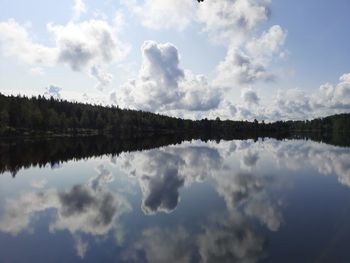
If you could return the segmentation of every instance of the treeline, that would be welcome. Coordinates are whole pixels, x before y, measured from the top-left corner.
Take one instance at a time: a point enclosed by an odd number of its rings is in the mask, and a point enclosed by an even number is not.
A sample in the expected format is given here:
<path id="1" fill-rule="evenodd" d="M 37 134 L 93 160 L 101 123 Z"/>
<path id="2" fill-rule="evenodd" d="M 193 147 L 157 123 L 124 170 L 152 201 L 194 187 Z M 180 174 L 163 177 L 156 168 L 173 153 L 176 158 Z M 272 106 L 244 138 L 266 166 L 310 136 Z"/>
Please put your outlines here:
<path id="1" fill-rule="evenodd" d="M 0 135 L 5 136 L 40 135 L 89 135 L 106 134 L 124 138 L 127 137 L 131 138 L 164 134 L 190 133 L 215 134 L 219 137 L 248 132 L 252 133 L 269 132 L 277 133 L 295 131 L 350 131 L 350 114 L 345 114 L 337 115 L 321 119 L 309 121 L 280 121 L 273 123 L 239 121 L 221 120 L 219 118 L 212 120 L 205 119 L 196 121 L 165 116 L 148 112 L 123 109 L 112 106 L 108 107 L 99 105 L 93 105 L 63 100 L 57 100 L 53 98 L 48 99 L 42 96 L 28 98 L 24 96 L 5 96 L 0 93 Z"/>

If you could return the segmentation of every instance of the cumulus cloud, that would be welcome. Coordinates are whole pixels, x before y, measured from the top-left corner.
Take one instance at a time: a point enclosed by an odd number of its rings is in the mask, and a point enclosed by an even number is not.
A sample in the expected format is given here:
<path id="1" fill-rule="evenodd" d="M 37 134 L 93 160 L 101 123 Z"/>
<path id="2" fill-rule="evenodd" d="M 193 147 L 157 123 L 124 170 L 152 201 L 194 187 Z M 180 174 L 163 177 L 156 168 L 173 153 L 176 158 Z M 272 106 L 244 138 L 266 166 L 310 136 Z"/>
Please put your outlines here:
<path id="1" fill-rule="evenodd" d="M 110 25 L 106 21 L 93 19 L 81 22 L 70 21 L 65 25 L 58 25 L 50 23 L 47 26 L 48 31 L 53 35 L 55 45 L 51 47 L 36 43 L 28 30 L 25 26 L 18 24 L 15 20 L 11 19 L 0 23 L 0 43 L 4 50 L 5 54 L 16 57 L 26 63 L 34 65 L 38 64 L 48 66 L 52 66 L 60 63 L 69 65 L 73 71 L 85 71 L 98 80 L 99 84 L 98 87 L 101 88 L 109 84 L 112 78 L 112 75 L 102 70 L 102 66 L 110 64 L 121 60 L 128 53 L 129 47 L 118 39 L 116 30 Z M 82 3 L 80 0 L 75 3 Z"/>
<path id="2" fill-rule="evenodd" d="M 168 0 L 147 0 L 143 2 L 134 0 L 132 1 L 123 1 L 126 7 L 139 18 L 144 26 L 154 29 L 170 29 L 183 30 L 191 24 L 196 23 L 203 25 L 205 31 L 209 33 L 213 40 L 217 42 L 221 40 L 228 42 L 236 41 L 248 35 L 261 23 L 267 20 L 269 16 L 269 10 L 270 0 L 265 0 L 261 1 L 255 0 L 223 0 L 205 1 L 199 5 L 195 1 L 187 0 L 174 1 Z"/>
<path id="3" fill-rule="evenodd" d="M 224 60 L 218 65 L 217 70 L 217 76 L 215 82 L 219 84 L 231 87 L 236 84 L 248 84 L 253 83 L 257 81 L 270 81 L 274 79 L 274 76 L 270 73 L 267 72 L 266 68 L 263 64 L 259 63 L 250 57 L 241 50 L 234 47 L 230 48 Z"/>
<path id="4" fill-rule="evenodd" d="M 221 90 L 210 85 L 206 77 L 201 75 L 195 75 L 189 71 L 186 71 L 180 68 L 180 60 L 177 48 L 173 45 L 169 43 L 163 44 L 159 44 L 153 41 L 145 41 L 142 47 L 142 55 L 143 59 L 141 68 L 137 79 L 134 79 L 123 85 L 118 90 L 111 94 L 111 100 L 121 106 L 152 111 L 181 110 L 196 111 L 213 109 L 217 107 L 221 100 Z"/>
<path id="5" fill-rule="evenodd" d="M 273 121 L 279 120 L 300 119 L 302 120 L 316 118 L 349 111 L 350 107 L 350 79 L 349 74 L 343 74 L 339 79 L 337 84 L 326 83 L 320 86 L 320 88 L 314 92 L 306 92 L 299 88 L 295 88 L 280 90 L 270 96 L 270 101 L 266 104 L 260 103 L 260 98 L 256 99 L 254 90 L 250 88 L 244 88 L 242 91 L 241 97 L 244 103 L 236 105 L 237 112 L 236 117 L 240 117 L 243 119 L 261 119 Z"/>
<path id="6" fill-rule="evenodd" d="M 217 76 L 215 82 L 219 84 L 231 87 L 236 84 L 250 84 L 259 81 L 272 81 L 276 78 L 275 74 L 271 73 L 268 69 L 274 57 L 280 57 L 283 53 L 282 48 L 286 38 L 286 33 L 280 26 L 276 25 L 271 27 L 268 31 L 263 33 L 259 38 L 254 38 L 240 46 L 233 44 L 230 45 L 226 56 L 224 60 L 220 62 L 217 68 Z"/>
<path id="7" fill-rule="evenodd" d="M 350 110 L 350 73 L 342 75 L 339 79 L 339 83 L 335 85 L 328 83 L 321 86 L 319 90 L 319 94 L 316 95 L 315 100 L 315 105 L 319 108 L 326 107 L 334 109 L 346 110 Z"/>
<path id="8" fill-rule="evenodd" d="M 251 84 L 261 81 L 265 82 L 274 81 L 277 77 L 276 73 L 270 72 L 271 63 L 277 58 L 283 57 L 285 53 L 283 47 L 287 33 L 278 25 L 273 26 L 259 36 L 255 37 L 257 27 L 267 21 L 270 14 L 269 8 L 271 4 L 269 0 L 260 1 L 250 0 L 225 0 L 205 1 L 193 9 L 194 1 L 185 0 L 179 1 L 168 1 L 148 0 L 143 3 L 136 1 L 125 3 L 128 8 L 139 17 L 145 26 L 155 29 L 167 29 L 176 27 L 172 21 L 179 20 L 176 16 L 178 10 L 184 22 L 176 28 L 185 28 L 190 22 L 201 24 L 214 42 L 223 43 L 227 48 L 227 54 L 216 68 L 216 75 L 213 82 L 208 85 L 208 80 L 203 76 L 196 76 L 187 70 L 183 71 L 184 75 L 178 79 L 174 78 L 176 85 L 164 87 L 158 80 L 158 75 L 150 71 L 147 78 L 142 80 L 142 76 L 123 85 L 121 89 L 113 93 L 111 97 L 112 102 L 138 109 L 150 110 L 183 117 L 201 118 L 203 116 L 216 116 L 232 118 L 240 111 L 240 116 L 255 116 L 255 114 L 246 108 L 238 110 L 236 106 L 222 98 L 224 93 L 244 85 Z M 258 99 L 251 93 L 246 96 L 251 95 L 251 102 L 256 106 Z M 185 8 L 192 11 L 190 15 L 182 10 Z M 166 12 L 170 7 L 173 12 Z M 144 55 L 143 68 L 146 63 Z"/>
<path id="9" fill-rule="evenodd" d="M 343 74 L 339 79 L 339 83 L 335 84 L 328 83 L 321 85 L 317 91 L 313 93 L 308 93 L 299 89 L 291 89 L 278 91 L 272 107 L 267 114 L 271 116 L 276 115 L 276 118 L 308 119 L 314 117 L 318 117 L 348 111 L 350 108 L 350 74 Z"/>
<path id="10" fill-rule="evenodd" d="M 198 21 L 204 24 L 205 28 L 215 41 L 225 40 L 230 43 L 238 43 L 247 37 L 250 33 L 254 31 L 256 27 L 267 20 L 269 16 L 269 10 L 270 0 L 214 0 L 212 1 L 205 1 L 199 6 L 198 13 Z"/>
<path id="11" fill-rule="evenodd" d="M 69 23 L 66 25 L 62 25 L 48 24 L 48 28 L 49 32 L 53 33 L 55 37 L 58 50 L 58 61 L 69 65 L 74 70 L 78 71 L 90 66 L 110 63 L 120 58 L 125 54 L 122 46 L 115 36 L 112 27 L 107 22 L 100 20 L 89 20 L 78 23 Z"/>
<path id="12" fill-rule="evenodd" d="M 276 103 L 279 110 L 285 114 L 289 115 L 287 116 L 293 116 L 291 115 L 297 116 L 299 115 L 304 116 L 309 112 L 311 111 L 311 102 L 309 96 L 303 91 L 299 89 L 288 89 L 290 90 L 283 91 L 279 91 L 277 95 Z"/>
<path id="13" fill-rule="evenodd" d="M 144 25 L 154 29 L 165 29 L 174 28 L 172 21 L 180 20 L 175 17 L 178 10 L 185 22 L 179 24 L 185 27 L 191 22 L 200 24 L 213 40 L 224 44 L 228 49 L 226 57 L 219 64 L 216 69 L 217 74 L 212 84 L 208 85 L 205 77 L 194 76 L 188 71 L 184 71 L 184 75 L 178 83 L 169 92 L 169 87 L 161 87 L 155 73 L 154 78 L 148 77 L 147 80 L 153 80 L 147 82 L 134 79 L 122 87 L 119 94 L 113 93 L 111 98 L 113 102 L 123 105 L 130 105 L 134 108 L 165 112 L 174 115 L 174 111 L 183 116 L 190 116 L 200 117 L 204 115 L 211 116 L 220 114 L 232 118 L 237 111 L 236 107 L 229 102 L 222 99 L 224 93 L 243 84 L 250 84 L 260 81 L 271 81 L 276 79 L 275 74 L 270 72 L 270 64 L 274 57 L 281 57 L 283 53 L 282 49 L 286 38 L 286 32 L 278 25 L 273 26 L 258 37 L 253 37 L 257 27 L 268 20 L 270 1 L 241 0 L 205 1 L 193 9 L 194 1 L 185 0 L 179 1 L 168 1 L 148 0 L 143 3 L 133 1 L 125 4 L 129 9 L 138 15 Z M 185 8 L 192 11 L 190 15 L 182 10 Z M 192 114 L 188 111 L 196 111 L 204 113 Z M 167 12 L 167 8 L 171 8 L 172 12 Z M 230 106 L 226 109 L 218 107 Z M 190 86 L 188 79 L 192 79 Z M 159 105 L 167 105 L 162 107 Z"/>
<path id="14" fill-rule="evenodd" d="M 287 35 L 287 33 L 278 25 L 273 25 L 269 30 L 265 32 L 258 38 L 254 38 L 247 43 L 246 46 L 248 53 L 261 63 L 264 64 L 268 63 L 271 59 L 277 55 L 277 57 L 283 57 L 284 52 L 282 51 Z"/>

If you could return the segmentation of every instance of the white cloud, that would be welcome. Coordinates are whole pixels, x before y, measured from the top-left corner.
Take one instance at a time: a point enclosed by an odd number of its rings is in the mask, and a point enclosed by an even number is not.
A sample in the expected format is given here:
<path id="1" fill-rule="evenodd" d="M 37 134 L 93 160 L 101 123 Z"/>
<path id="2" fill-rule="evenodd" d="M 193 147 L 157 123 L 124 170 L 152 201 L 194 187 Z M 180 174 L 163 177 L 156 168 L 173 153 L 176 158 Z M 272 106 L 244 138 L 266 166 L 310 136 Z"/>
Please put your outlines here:
<path id="1" fill-rule="evenodd" d="M 274 73 L 269 72 L 269 68 L 273 58 L 277 57 L 279 58 L 283 52 L 282 50 L 286 37 L 286 33 L 280 26 L 276 25 L 270 28 L 267 32 L 263 32 L 259 38 L 254 38 L 239 45 L 230 43 L 227 54 L 224 60 L 217 66 L 217 75 L 215 83 L 231 87 L 235 85 L 250 84 L 260 81 L 273 81 L 276 77 Z"/>
<path id="2" fill-rule="evenodd" d="M 73 13 L 73 15 L 72 20 L 74 21 L 79 20 L 81 15 L 86 12 L 86 6 L 83 0 L 74 0 Z"/>
<path id="3" fill-rule="evenodd" d="M 253 57 L 259 62 L 266 65 L 274 56 L 281 57 L 281 53 L 284 51 L 281 51 L 287 37 L 287 33 L 278 25 L 273 25 L 268 31 L 263 33 L 259 38 L 254 38 L 247 43 L 246 48 L 249 54 Z"/>
<path id="4" fill-rule="evenodd" d="M 264 113 L 270 120 L 285 119 L 308 119 L 349 111 L 350 107 L 350 74 L 343 74 L 339 79 L 339 83 L 335 85 L 328 83 L 321 85 L 319 89 L 312 93 L 308 93 L 300 89 L 296 89 L 278 90 L 276 95 L 272 97 L 272 103 L 269 105 L 261 105 L 259 110 L 264 112 Z"/>
<path id="5" fill-rule="evenodd" d="M 116 61 L 124 57 L 126 49 L 120 41 L 116 38 L 114 30 L 107 22 L 100 20 L 90 20 L 78 23 L 73 23 L 69 22 L 68 24 L 63 26 L 61 25 L 48 24 L 48 28 L 49 32 L 53 33 L 55 37 L 58 50 L 58 61 L 69 65 L 73 70 L 78 71 L 82 70 L 88 67 L 104 64 L 108 64 Z"/>
<path id="6" fill-rule="evenodd" d="M 266 21 L 269 16 L 269 12 L 270 0 L 219 0 L 205 1 L 199 4 L 195 1 L 189 0 L 180 0 L 176 1 L 168 0 L 154 0 L 136 1 L 138 0 L 128 1 L 124 0 L 123 3 L 131 12 L 137 16 L 145 27 L 158 30 L 163 29 L 168 29 L 183 30 L 194 23 L 202 25 L 204 29 L 211 37 L 213 41 L 222 43 L 222 41 L 227 44 L 232 42 L 239 43 L 253 32 L 257 26 Z"/>
<path id="7" fill-rule="evenodd" d="M 140 18 L 142 23 L 147 27 L 154 29 L 185 29 L 191 22 L 201 25 L 213 41 L 225 45 L 228 53 L 216 68 L 216 75 L 212 84 L 204 77 L 194 75 L 189 71 L 180 69 L 178 56 L 172 61 L 175 68 L 181 70 L 183 75 L 177 78 L 173 78 L 171 85 L 164 86 L 164 81 L 159 81 L 161 73 L 166 76 L 167 70 L 155 71 L 150 70 L 143 79 L 142 70 L 157 67 L 156 59 L 144 58 L 142 68 L 139 74 L 139 78 L 133 80 L 124 85 L 121 89 L 113 93 L 111 97 L 113 102 L 123 106 L 152 111 L 183 117 L 197 118 L 219 116 L 225 118 L 233 118 L 238 111 L 240 116 L 257 117 L 255 113 L 245 107 L 234 105 L 229 101 L 224 99 L 224 94 L 242 86 L 259 82 L 265 82 L 274 81 L 277 77 L 276 73 L 271 71 L 270 66 L 277 58 L 281 58 L 285 53 L 283 46 L 288 33 L 278 25 L 274 25 L 258 37 L 254 37 L 259 26 L 269 19 L 271 0 L 221 0 L 205 1 L 199 4 L 191 0 L 173 1 L 148 0 L 142 3 L 138 1 L 128 1 L 125 5 Z M 253 92 L 247 92 L 243 97 L 245 103 L 250 105 L 258 105 L 259 99 Z M 177 11 L 181 12 L 182 22 L 179 26 L 172 21 L 178 21 Z M 162 64 L 162 68 L 166 68 L 168 61 Z M 182 10 L 190 10 L 191 15 Z"/>
<path id="8" fill-rule="evenodd" d="M 228 51 L 226 56 L 224 60 L 218 65 L 217 70 L 217 76 L 214 82 L 219 85 L 223 85 L 231 88 L 235 85 L 240 84 L 249 84 L 253 83 L 257 81 L 272 81 L 275 77 L 270 73 L 268 73 L 266 67 L 262 64 L 256 61 L 241 50 L 235 47 L 231 47 Z"/>
<path id="9" fill-rule="evenodd" d="M 22 61 L 29 64 L 43 64 L 50 65 L 54 64 L 57 59 L 57 49 L 48 47 L 41 44 L 35 43 L 32 39 L 32 35 L 26 27 L 19 24 L 13 19 L 9 19 L 8 21 L 4 22 L 0 22 L 0 43 L 3 49 L 5 55 L 18 57 Z"/>
<path id="10" fill-rule="evenodd" d="M 304 116 L 308 113 L 307 112 L 311 111 L 311 106 L 310 97 L 303 91 L 299 89 L 289 89 L 285 91 L 279 91 L 277 95 L 276 104 L 278 108 L 278 110 L 284 114 L 286 114 L 289 116 Z"/>
<path id="11" fill-rule="evenodd" d="M 334 85 L 327 83 L 321 86 L 319 90 L 319 94 L 315 95 L 315 101 L 316 107 L 323 108 L 321 107 L 326 107 L 337 110 L 350 110 L 350 73 L 347 74 L 343 74 L 340 78 L 338 84 Z"/>
<path id="12" fill-rule="evenodd" d="M 96 86 L 97 89 L 101 91 L 112 82 L 113 78 L 113 75 L 109 73 L 102 69 L 101 68 L 100 66 L 92 66 L 90 72 L 91 76 L 97 79 L 98 83 Z"/>
<path id="13" fill-rule="evenodd" d="M 202 111 L 217 108 L 221 100 L 221 89 L 210 85 L 205 76 L 199 75 L 195 75 L 189 71 L 180 68 L 180 59 L 178 51 L 176 47 L 169 43 L 163 44 L 159 44 L 153 41 L 145 41 L 141 49 L 143 58 L 142 65 L 137 78 L 130 81 L 119 88 L 116 92 L 111 94 L 111 100 L 122 107 L 127 107 L 152 111 L 163 112 L 169 110 L 175 110 Z"/>
<path id="14" fill-rule="evenodd" d="M 218 42 L 223 40 L 227 43 L 239 43 L 248 36 L 252 32 L 256 29 L 256 27 L 267 20 L 269 16 L 269 10 L 270 0 L 213 0 L 209 1 L 205 1 L 199 5 L 198 18 L 199 22 L 203 23 L 206 31 L 208 31 L 214 40 Z"/>
<path id="15" fill-rule="evenodd" d="M 97 87 L 102 88 L 110 83 L 112 75 L 102 70 L 102 67 L 119 61 L 124 58 L 129 51 L 129 47 L 117 38 L 117 31 L 105 21 L 92 19 L 87 21 L 79 22 L 69 22 L 65 25 L 57 25 L 50 23 L 47 26 L 48 31 L 53 35 L 55 45 L 51 47 L 36 43 L 28 30 L 25 26 L 18 24 L 15 20 L 11 19 L 0 23 L 0 43 L 3 48 L 6 55 L 13 56 L 26 63 L 33 65 L 53 66 L 61 63 L 69 65 L 73 71 L 82 71 L 86 72 L 97 79 L 99 83 Z"/>

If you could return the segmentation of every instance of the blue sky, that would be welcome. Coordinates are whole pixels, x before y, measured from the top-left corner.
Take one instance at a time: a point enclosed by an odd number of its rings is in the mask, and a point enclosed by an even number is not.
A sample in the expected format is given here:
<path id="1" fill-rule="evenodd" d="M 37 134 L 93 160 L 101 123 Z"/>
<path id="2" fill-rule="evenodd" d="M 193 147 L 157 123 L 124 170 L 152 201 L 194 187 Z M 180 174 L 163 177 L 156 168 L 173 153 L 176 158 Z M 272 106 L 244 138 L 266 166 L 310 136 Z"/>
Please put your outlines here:
<path id="1" fill-rule="evenodd" d="M 289 0 L 207 0 L 199 4 L 193 0 L 119 0 L 96 1 L 80 0 L 47 1 L 40 0 L 30 1 L 0 0 L 0 92 L 5 94 L 50 95 L 71 100 L 107 104 L 117 104 L 122 107 L 141 109 L 165 114 L 192 118 L 213 117 L 236 119 L 303 119 L 350 111 L 350 62 L 349 58 L 350 36 L 347 32 L 350 24 L 350 2 L 346 0 L 322 1 L 310 0 L 302 3 Z"/>

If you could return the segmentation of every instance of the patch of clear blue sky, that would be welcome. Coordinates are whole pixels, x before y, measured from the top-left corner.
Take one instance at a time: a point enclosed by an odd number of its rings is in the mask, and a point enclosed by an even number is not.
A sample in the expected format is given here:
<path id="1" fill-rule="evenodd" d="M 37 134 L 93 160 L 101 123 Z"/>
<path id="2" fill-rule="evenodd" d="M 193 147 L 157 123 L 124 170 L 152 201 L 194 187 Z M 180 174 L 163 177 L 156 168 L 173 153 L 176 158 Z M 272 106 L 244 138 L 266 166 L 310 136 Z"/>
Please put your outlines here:
<path id="1" fill-rule="evenodd" d="M 269 24 L 277 23 L 289 31 L 286 46 L 291 54 L 288 61 L 296 70 L 297 82 L 305 88 L 314 88 L 325 82 L 337 82 L 339 77 L 344 73 L 350 72 L 350 0 L 311 0 L 303 1 L 281 0 L 274 0 L 272 7 L 272 16 Z"/>
<path id="2" fill-rule="evenodd" d="M 278 24 L 288 31 L 286 46 L 290 53 L 287 63 L 289 68 L 293 68 L 297 72 L 294 78 L 288 78 L 289 85 L 296 86 L 306 89 L 313 89 L 325 82 L 336 82 L 340 75 L 350 71 L 350 0 L 309 0 L 305 1 L 283 0 L 273 0 L 271 20 L 261 28 L 267 30 L 270 25 Z M 139 64 L 141 60 L 140 47 L 144 40 L 151 39 L 160 42 L 170 42 L 175 44 L 178 48 L 182 57 L 182 66 L 192 70 L 196 73 L 211 74 L 217 64 L 225 55 L 225 48 L 209 43 L 206 33 L 200 33 L 199 25 L 194 25 L 180 33 L 174 30 L 164 31 L 156 31 L 143 28 L 131 15 L 126 17 L 129 24 L 122 35 L 124 41 L 129 42 L 133 48 L 128 59 Z M 35 39 L 42 43 L 50 43 L 50 36 L 46 30 L 46 25 L 49 21 L 59 24 L 65 24 L 72 15 L 73 0 L 33 0 L 29 1 L 9 0 L 0 0 L 0 22 L 12 18 L 22 23 L 28 21 L 32 22 L 32 31 L 35 35 Z M 89 12 L 84 18 L 90 17 L 95 10 L 99 10 L 112 19 L 119 6 L 119 1 L 115 0 L 101 1 L 90 1 L 85 1 Z M 282 81 L 275 86 L 287 84 Z"/>

